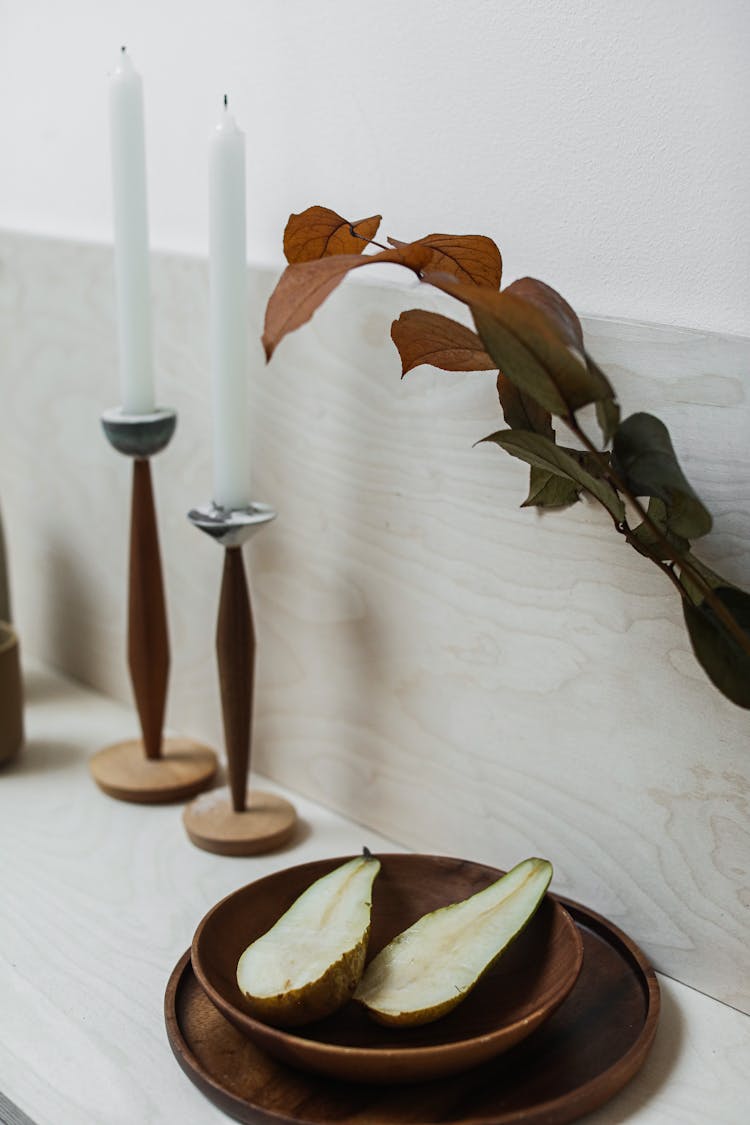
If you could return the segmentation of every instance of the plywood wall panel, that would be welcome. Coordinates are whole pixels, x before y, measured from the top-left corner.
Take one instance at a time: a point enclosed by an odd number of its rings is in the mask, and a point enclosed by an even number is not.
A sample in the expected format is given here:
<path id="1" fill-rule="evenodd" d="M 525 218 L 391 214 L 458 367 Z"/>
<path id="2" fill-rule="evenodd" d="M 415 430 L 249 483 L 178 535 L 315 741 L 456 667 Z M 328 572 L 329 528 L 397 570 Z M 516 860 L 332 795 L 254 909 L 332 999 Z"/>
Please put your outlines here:
<path id="1" fill-rule="evenodd" d="M 280 517 L 247 549 L 260 633 L 255 758 L 257 768 L 409 846 L 508 865 L 533 852 L 554 860 L 556 889 L 584 900 L 616 920 L 645 946 L 659 969 L 748 1011 L 750 718 L 711 688 L 691 654 L 674 591 L 661 574 L 625 546 L 597 510 L 587 504 L 545 516 L 518 508 L 527 488 L 525 468 L 494 447 L 472 445 L 501 424 L 491 375 L 449 375 L 422 368 L 402 382 L 388 332 L 391 319 L 423 295 L 412 288 L 345 284 L 307 327 L 285 341 L 267 368 L 257 344 L 264 304 L 275 278 L 267 271 L 252 271 L 248 319 L 253 358 L 250 431 L 255 495 L 277 506 Z M 1 408 L 0 485 L 19 625 L 26 648 L 109 693 L 129 698 L 124 643 L 129 468 L 98 432 L 98 413 L 117 399 L 110 253 L 103 248 L 6 235 L 0 241 Z M 206 264 L 189 258 L 158 256 L 153 264 L 159 399 L 180 411 L 177 438 L 154 465 L 174 656 L 168 719 L 174 727 L 212 740 L 221 732 L 212 640 L 220 574 L 219 550 L 187 524 L 186 509 L 208 498 L 211 483 Z M 666 420 L 688 476 L 715 514 L 716 528 L 701 556 L 750 588 L 749 340 L 591 318 L 585 322 L 589 348 L 612 376 L 625 410 L 650 409 Z"/>

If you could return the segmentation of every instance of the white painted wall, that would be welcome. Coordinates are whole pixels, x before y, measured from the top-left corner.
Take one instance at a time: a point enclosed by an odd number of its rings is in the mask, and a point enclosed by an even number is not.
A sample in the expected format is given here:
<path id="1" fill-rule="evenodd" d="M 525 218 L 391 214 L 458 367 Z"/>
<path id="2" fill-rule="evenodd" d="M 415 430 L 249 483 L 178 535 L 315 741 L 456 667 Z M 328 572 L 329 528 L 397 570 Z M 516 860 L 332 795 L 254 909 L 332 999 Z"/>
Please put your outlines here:
<path id="1" fill-rule="evenodd" d="M 389 232 L 406 239 L 436 230 L 489 232 L 503 248 L 508 278 L 528 273 L 547 279 L 584 312 L 749 333 L 750 147 L 745 115 L 750 101 L 750 7 L 745 0 L 260 0 L 64 0 L 0 0 L 0 227 L 108 241 L 111 221 L 106 120 L 106 76 L 121 42 L 127 43 L 146 81 L 152 239 L 156 247 L 203 252 L 206 247 L 205 148 L 220 97 L 226 89 L 248 134 L 249 257 L 255 262 L 279 262 L 282 227 L 289 212 L 320 200 L 352 218 L 382 210 Z"/>

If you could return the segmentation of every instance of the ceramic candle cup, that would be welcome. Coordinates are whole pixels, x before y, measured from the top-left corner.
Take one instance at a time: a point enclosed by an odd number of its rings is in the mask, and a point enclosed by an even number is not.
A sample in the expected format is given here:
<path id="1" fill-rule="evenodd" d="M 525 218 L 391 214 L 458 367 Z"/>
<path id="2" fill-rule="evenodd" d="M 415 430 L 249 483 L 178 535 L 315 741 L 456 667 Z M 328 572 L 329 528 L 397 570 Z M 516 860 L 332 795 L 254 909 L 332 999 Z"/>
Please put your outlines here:
<path id="1" fill-rule="evenodd" d="M 23 700 L 18 638 L 12 627 L 4 622 L 0 622 L 0 766 L 14 756 L 20 749 L 23 742 Z"/>

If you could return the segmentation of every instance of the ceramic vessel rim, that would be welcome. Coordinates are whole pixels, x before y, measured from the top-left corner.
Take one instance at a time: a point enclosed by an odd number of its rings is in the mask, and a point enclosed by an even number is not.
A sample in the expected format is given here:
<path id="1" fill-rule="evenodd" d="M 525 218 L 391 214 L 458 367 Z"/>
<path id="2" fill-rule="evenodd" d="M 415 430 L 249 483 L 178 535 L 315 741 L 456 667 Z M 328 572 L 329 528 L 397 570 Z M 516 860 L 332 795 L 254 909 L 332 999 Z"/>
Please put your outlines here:
<path id="1" fill-rule="evenodd" d="M 176 410 L 171 407 L 160 406 L 147 413 L 134 413 L 125 411 L 123 407 L 119 405 L 105 409 L 101 415 L 101 420 L 106 423 L 125 424 L 147 424 L 160 422 L 176 416 Z"/>
<path id="2" fill-rule="evenodd" d="M 510 1035 L 513 1030 L 529 1022 L 529 1018 L 525 1017 L 495 1030 L 462 1040 L 417 1047 L 400 1046 L 391 1048 L 354 1047 L 322 1042 L 294 1035 L 292 1030 L 274 1027 L 255 1019 L 242 1009 L 229 1002 L 209 981 L 203 969 L 200 953 L 202 935 L 211 920 L 229 900 L 244 893 L 256 884 L 283 874 L 284 868 L 243 886 L 225 896 L 209 910 L 197 927 L 191 946 L 191 958 L 193 970 L 200 985 L 211 1001 L 234 1022 L 237 1015 L 250 1030 L 256 1028 L 266 1036 L 279 1042 L 298 1045 L 307 1053 L 317 1058 L 386 1059 L 391 1056 L 416 1060 L 429 1057 L 456 1055 L 492 1040 Z M 579 975 L 583 960 L 583 941 L 577 926 L 563 905 L 554 895 L 548 893 L 544 896 L 551 901 L 556 916 L 561 919 L 576 948 L 576 956 L 570 982 L 566 977 L 561 996 L 555 998 L 555 1007 L 567 996 Z M 394 861 L 418 859 L 448 861 L 486 869 L 488 874 L 498 877 L 505 872 L 490 865 L 449 856 L 407 853 L 377 853 L 379 859 Z M 294 867 L 315 867 L 322 863 L 337 865 L 352 859 L 351 855 L 312 860 Z"/>

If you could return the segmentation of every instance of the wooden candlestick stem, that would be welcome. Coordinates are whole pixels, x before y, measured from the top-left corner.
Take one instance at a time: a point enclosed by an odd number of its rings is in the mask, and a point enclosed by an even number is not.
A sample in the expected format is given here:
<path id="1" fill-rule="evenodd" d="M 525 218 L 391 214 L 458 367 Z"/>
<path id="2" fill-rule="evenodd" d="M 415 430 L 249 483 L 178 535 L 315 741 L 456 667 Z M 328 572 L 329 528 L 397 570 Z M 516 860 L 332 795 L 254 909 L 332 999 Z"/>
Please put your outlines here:
<path id="1" fill-rule="evenodd" d="M 241 508 L 228 509 L 212 504 L 189 510 L 188 517 L 191 523 L 224 548 L 224 563 L 216 630 L 216 648 L 229 782 L 229 787 L 197 798 L 184 810 L 183 821 L 188 835 L 196 846 L 217 854 L 243 856 L 269 851 L 284 844 L 295 831 L 296 811 L 286 799 L 276 794 L 248 788 L 252 727 L 256 642 L 251 604 L 241 547 L 260 528 L 275 518 L 276 512 L 267 504 L 253 502 Z"/>
<path id="2" fill-rule="evenodd" d="M 129 414 L 121 408 L 106 410 L 100 418 L 105 435 L 114 449 L 133 460 L 130 540 L 128 625 L 128 663 L 142 734 L 140 739 L 131 738 L 102 748 L 89 759 L 89 769 L 98 787 L 116 799 L 145 804 L 163 803 L 191 798 L 210 785 L 216 773 L 217 759 L 213 749 L 183 737 L 163 738 L 163 730 L 170 659 L 165 597 L 149 459 L 167 447 L 176 427 L 177 413 L 169 407 L 160 407 L 148 414 Z"/>
<path id="3" fill-rule="evenodd" d="M 154 760 L 162 757 L 162 737 L 170 659 L 165 598 L 149 459 L 136 457 L 133 462 L 130 546 L 129 588 L 128 661 L 146 757 Z"/>
<path id="4" fill-rule="evenodd" d="M 216 633 L 216 645 L 228 770 L 233 812 L 243 812 L 246 808 L 247 779 L 249 770 L 256 642 L 252 612 L 241 547 L 231 546 L 225 548 L 225 554 Z"/>

